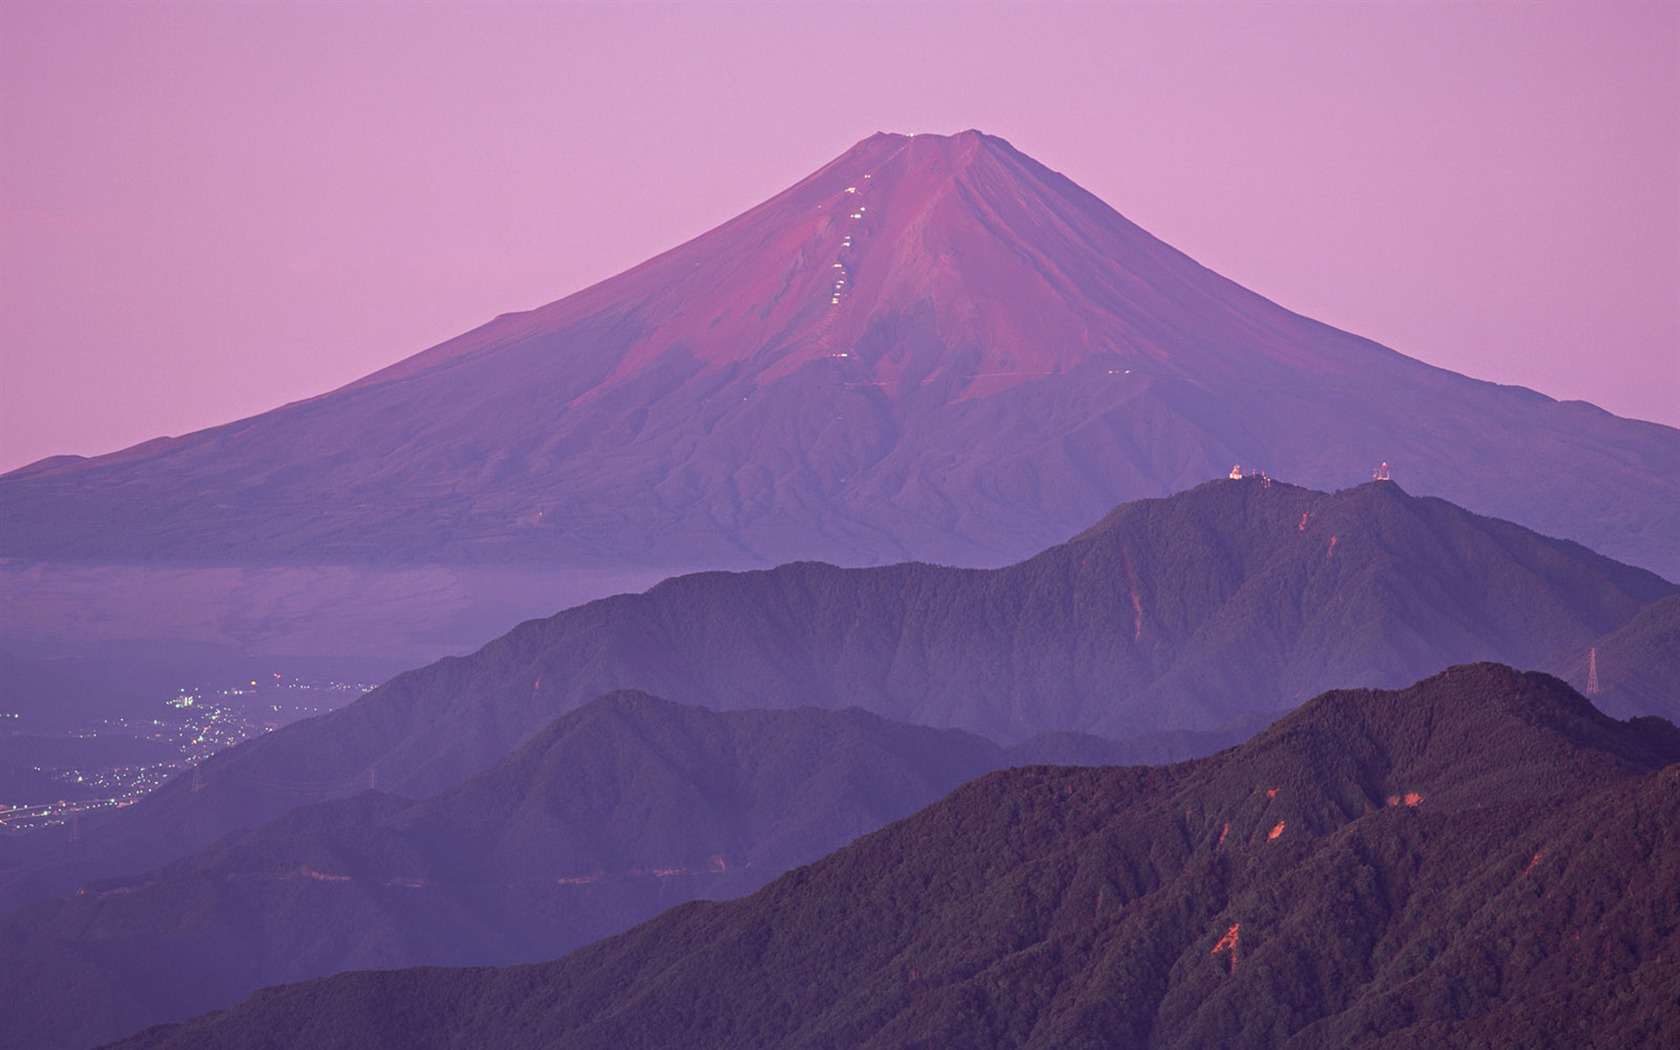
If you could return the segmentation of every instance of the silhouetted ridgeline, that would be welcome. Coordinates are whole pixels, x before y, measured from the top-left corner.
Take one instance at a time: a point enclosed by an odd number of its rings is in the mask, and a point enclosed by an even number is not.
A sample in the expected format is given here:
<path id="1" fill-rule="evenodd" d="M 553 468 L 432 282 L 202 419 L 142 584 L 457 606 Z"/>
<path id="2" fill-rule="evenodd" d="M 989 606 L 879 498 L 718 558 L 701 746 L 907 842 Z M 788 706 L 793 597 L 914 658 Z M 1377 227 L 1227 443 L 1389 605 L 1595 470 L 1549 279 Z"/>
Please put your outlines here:
<path id="1" fill-rule="evenodd" d="M 1166 729 L 1213 729 L 1251 713 L 1285 709 L 1328 687 L 1402 685 L 1453 663 L 1491 658 L 1519 666 L 1555 666 L 1627 622 L 1647 603 L 1675 593 L 1675 585 L 1579 547 L 1377 482 L 1331 494 L 1251 479 L 1214 482 L 1167 499 L 1129 503 L 1069 542 L 1002 570 L 965 570 L 915 564 L 849 570 L 808 562 L 753 573 L 700 573 L 526 623 L 467 658 L 448 659 L 399 677 L 342 710 L 274 732 L 204 763 L 199 792 L 182 780 L 163 789 L 65 851 L 13 871 L 0 888 L 13 906 L 102 877 L 150 869 L 302 804 L 376 787 L 416 799 L 443 791 L 507 755 L 550 720 L 604 692 L 629 688 L 718 709 L 858 706 L 901 722 L 967 730 L 1005 741 L 1065 730 L 1121 739 Z"/>
<path id="2" fill-rule="evenodd" d="M 1680 946 L 1680 731 L 1665 722 L 1616 723 L 1552 677 L 1480 664 L 1457 667 L 1402 691 L 1338 691 L 1316 699 L 1240 748 L 1174 767 L 1097 769 L 1028 768 L 986 775 L 945 799 L 735 903 L 694 903 L 553 963 L 498 969 L 358 972 L 264 991 L 234 1009 L 118 1043 L 126 1050 L 225 1046 L 581 1048 L 1247 1046 L 1671 1046 L 1680 1034 L 1673 961 Z"/>

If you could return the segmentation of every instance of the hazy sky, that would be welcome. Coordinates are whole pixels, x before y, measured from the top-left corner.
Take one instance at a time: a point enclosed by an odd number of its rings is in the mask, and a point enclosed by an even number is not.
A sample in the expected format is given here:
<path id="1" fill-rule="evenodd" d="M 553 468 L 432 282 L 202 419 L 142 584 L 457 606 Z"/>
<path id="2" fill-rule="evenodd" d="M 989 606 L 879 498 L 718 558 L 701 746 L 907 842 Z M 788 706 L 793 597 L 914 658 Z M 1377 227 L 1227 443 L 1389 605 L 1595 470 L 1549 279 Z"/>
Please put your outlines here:
<path id="1" fill-rule="evenodd" d="M 714 226 L 790 184 L 872 132 L 981 130 L 1002 136 L 1208 266 L 1294 309 L 1461 372 L 1680 426 L 1680 8 L 1677 4 L 1503 4 L 313 4 L 7 3 L 0 20 L 0 470 L 57 452 L 96 453 L 225 421 L 330 389 L 502 313 L 553 301 Z"/>

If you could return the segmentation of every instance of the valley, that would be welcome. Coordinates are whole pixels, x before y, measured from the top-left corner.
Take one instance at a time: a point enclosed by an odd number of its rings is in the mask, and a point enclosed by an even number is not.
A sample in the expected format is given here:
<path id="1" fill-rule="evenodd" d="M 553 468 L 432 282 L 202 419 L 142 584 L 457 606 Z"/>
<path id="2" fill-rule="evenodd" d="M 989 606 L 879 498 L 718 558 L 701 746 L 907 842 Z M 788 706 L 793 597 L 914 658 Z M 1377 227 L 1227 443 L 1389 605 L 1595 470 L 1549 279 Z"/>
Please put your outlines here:
<path id="1" fill-rule="evenodd" d="M 62 735 L 0 734 L 0 834 L 59 828 L 78 833 L 81 814 L 125 808 L 222 749 L 294 722 L 338 709 L 374 687 L 370 684 L 297 680 L 274 673 L 265 679 L 184 687 L 152 703 L 135 715 L 116 715 L 64 726 Z M 0 712 L 0 718 L 22 721 L 22 714 Z"/>

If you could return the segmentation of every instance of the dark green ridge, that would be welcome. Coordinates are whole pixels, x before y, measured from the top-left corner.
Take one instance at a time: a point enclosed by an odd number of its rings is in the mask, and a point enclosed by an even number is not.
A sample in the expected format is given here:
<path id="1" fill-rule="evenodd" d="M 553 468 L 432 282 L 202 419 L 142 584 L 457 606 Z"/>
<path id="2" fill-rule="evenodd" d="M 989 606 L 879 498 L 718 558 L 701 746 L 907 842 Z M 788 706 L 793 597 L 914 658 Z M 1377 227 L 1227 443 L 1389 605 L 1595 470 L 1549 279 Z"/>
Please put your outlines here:
<path id="1" fill-rule="evenodd" d="M 1329 692 L 1243 746 L 1206 759 L 1158 768 L 1027 768 L 985 775 L 938 803 L 734 903 L 694 903 L 552 963 L 499 969 L 360 972 L 262 991 L 238 1007 L 117 1043 L 125 1050 L 215 1046 L 357 1048 L 914 1047 L 1668 1046 L 1680 1035 L 1680 890 L 1680 729 L 1661 721 L 1615 722 L 1553 677 L 1488 664 L 1456 667 L 1404 690 Z"/>

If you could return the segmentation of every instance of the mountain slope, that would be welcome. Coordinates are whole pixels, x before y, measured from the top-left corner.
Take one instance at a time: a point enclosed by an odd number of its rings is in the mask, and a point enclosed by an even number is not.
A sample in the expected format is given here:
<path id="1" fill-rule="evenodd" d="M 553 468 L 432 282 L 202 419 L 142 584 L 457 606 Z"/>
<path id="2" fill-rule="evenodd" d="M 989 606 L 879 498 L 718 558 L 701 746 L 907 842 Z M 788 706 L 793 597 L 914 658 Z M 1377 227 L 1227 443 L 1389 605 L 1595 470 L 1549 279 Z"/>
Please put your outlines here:
<path id="1" fill-rule="evenodd" d="M 537 310 L 506 316 L 336 391 L 239 422 L 85 461 L 47 461 L 0 478 L 0 555 L 70 561 L 524 563 L 747 566 L 808 557 L 854 564 L 904 559 L 998 565 L 1060 541 L 1118 502 L 1173 492 L 1252 461 L 1311 486 L 1341 487 L 1388 459 L 1413 488 L 1588 544 L 1610 555 L 1680 577 L 1680 431 L 1454 375 L 1289 312 L 1198 266 L 1068 180 L 993 137 L 970 131 L 952 136 L 875 135 L 766 203 L 617 277 Z"/>
<path id="2" fill-rule="evenodd" d="M 1023 769 L 993 775 L 738 902 L 690 905 L 553 963 L 496 970 L 357 973 L 262 992 L 235 1009 L 126 1040 L 124 1048 L 218 1045 L 595 1047 L 1040 1046 L 1377 1045 L 1662 1045 L 1677 1033 L 1671 955 L 1680 945 L 1680 845 L 1668 832 L 1680 811 L 1680 729 L 1611 721 L 1554 678 L 1483 665 L 1456 668 L 1400 692 L 1347 691 L 1323 695 L 1241 748 L 1195 762 L 1155 769 Z"/>
<path id="3" fill-rule="evenodd" d="M 1608 713 L 1621 717 L 1649 714 L 1680 722 L 1680 594 L 1650 604 L 1624 625 L 1597 641 L 1595 646 L 1575 658 L 1555 665 L 1556 671 L 1578 689 L 1588 690 L 1591 655 L 1595 652 L 1601 691 L 1590 699 Z"/>
<path id="4" fill-rule="evenodd" d="M 12 916 L 0 928 L 0 982 L 11 990 L 0 1010 L 0 1047 L 84 1046 L 158 1022 L 230 1004 L 262 985 L 354 968 L 434 964 L 505 963 L 554 957 L 695 896 L 735 897 L 935 799 L 976 774 L 1008 764 L 1003 749 L 970 734 L 898 725 L 860 711 L 711 712 L 623 692 L 598 700 L 554 722 L 519 751 L 449 793 L 418 803 L 374 792 L 299 810 L 147 876 L 113 880 Z"/>
<path id="5" fill-rule="evenodd" d="M 216 756 L 200 767 L 202 791 L 176 781 L 119 815 L 106 829 L 6 877 L 11 905 L 70 890 L 90 878 L 148 869 L 302 803 L 361 791 L 370 782 L 415 798 L 444 790 L 503 757 L 554 716 L 609 690 L 632 688 L 714 708 L 861 707 L 889 718 L 1017 740 L 1045 732 L 1072 731 L 1119 739 L 1162 729 L 1213 729 L 1248 713 L 1281 710 L 1331 686 L 1402 684 L 1454 662 L 1491 659 L 1535 667 L 1581 651 L 1675 587 L 1651 575 L 1503 522 L 1477 517 L 1439 500 L 1413 498 L 1388 481 L 1329 495 L 1258 479 L 1215 482 L 1170 499 L 1129 504 L 1074 540 L 1004 570 L 962 570 L 916 564 L 851 570 L 804 562 L 765 572 L 699 574 L 527 623 L 476 653 L 403 675 L 336 713 L 286 728 Z"/>
<path id="6" fill-rule="evenodd" d="M 261 986 L 357 968 L 510 963 L 551 958 L 647 919 L 681 900 L 736 897 L 918 808 L 981 772 L 1032 761 L 1132 762 L 1163 747 L 1200 755 L 1247 736 L 1209 734 L 1201 740 L 1119 742 L 1061 734 L 1007 750 L 971 734 L 894 724 L 856 709 L 713 712 L 625 691 L 599 699 L 551 723 L 519 751 L 458 787 L 420 803 L 374 792 L 303 808 L 151 873 L 94 883 L 73 897 L 38 904 L 0 922 L 0 983 L 13 992 L 0 1003 L 0 1047 L 78 1047 L 234 1003 Z"/>

